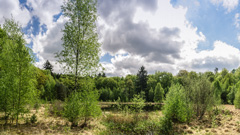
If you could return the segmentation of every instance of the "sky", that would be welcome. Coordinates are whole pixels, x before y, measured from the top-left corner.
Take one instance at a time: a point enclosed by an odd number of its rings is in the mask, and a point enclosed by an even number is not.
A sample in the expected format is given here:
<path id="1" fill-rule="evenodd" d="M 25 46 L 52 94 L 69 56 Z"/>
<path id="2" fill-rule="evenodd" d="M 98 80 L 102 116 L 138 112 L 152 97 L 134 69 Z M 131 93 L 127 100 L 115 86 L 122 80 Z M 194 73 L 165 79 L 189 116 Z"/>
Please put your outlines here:
<path id="1" fill-rule="evenodd" d="M 220 70 L 226 68 L 230 71 L 239 67 L 240 63 L 240 7 L 239 0 L 98 0 L 98 14 L 97 25 L 99 37 L 99 42 L 102 44 L 101 49 L 101 57 L 100 62 L 104 68 L 107 76 L 125 76 L 128 74 L 136 74 L 142 65 L 145 67 L 149 74 L 153 74 L 157 71 L 167 71 L 176 74 L 181 70 L 195 71 L 199 72 L 212 71 L 217 67 Z M 43 64 L 47 59 L 54 67 L 54 72 L 61 73 L 61 65 L 58 64 L 55 57 L 55 53 L 62 50 L 62 43 L 61 38 L 63 34 L 62 31 L 67 20 L 62 14 L 61 7 L 63 0 L 0 0 L 0 24 L 4 24 L 4 18 L 11 18 L 11 15 L 21 25 L 27 42 L 32 49 L 36 57 L 35 65 L 40 68 L 43 68 Z"/>

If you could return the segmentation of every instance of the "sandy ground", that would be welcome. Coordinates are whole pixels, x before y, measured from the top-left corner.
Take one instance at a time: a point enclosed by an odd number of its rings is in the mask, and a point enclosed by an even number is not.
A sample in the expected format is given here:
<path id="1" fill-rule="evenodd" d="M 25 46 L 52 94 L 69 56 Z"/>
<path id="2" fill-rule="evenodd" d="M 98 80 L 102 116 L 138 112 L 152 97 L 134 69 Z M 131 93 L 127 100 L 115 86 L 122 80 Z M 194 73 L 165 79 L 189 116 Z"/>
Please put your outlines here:
<path id="1" fill-rule="evenodd" d="M 204 135 L 240 135 L 240 111 L 239 109 L 235 109 L 234 105 L 223 105 L 220 107 L 222 112 L 213 119 L 212 120 L 206 116 L 203 120 L 199 121 L 194 121 L 188 124 L 178 124 L 176 127 L 178 128 L 175 130 L 175 134 L 185 134 Z"/>

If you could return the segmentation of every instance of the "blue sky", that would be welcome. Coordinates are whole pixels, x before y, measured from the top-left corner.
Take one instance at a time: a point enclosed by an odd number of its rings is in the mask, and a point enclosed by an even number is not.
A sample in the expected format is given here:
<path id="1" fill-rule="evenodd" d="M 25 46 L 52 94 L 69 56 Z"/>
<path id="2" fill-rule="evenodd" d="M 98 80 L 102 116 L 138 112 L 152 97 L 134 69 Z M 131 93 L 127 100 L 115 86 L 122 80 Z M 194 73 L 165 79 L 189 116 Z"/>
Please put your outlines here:
<path id="1" fill-rule="evenodd" d="M 239 0 L 193 0 L 189 1 L 183 0 L 151 0 L 147 1 L 143 0 L 133 0 L 129 1 L 121 0 L 98 0 L 98 13 L 99 17 L 97 21 L 99 40 L 102 44 L 100 62 L 106 70 L 104 71 L 109 76 L 124 76 L 128 74 L 136 74 L 139 68 L 144 65 L 150 74 L 156 71 L 166 71 L 175 74 L 181 69 L 192 70 L 199 72 L 213 71 L 216 66 L 221 70 L 223 68 L 230 70 L 238 68 L 240 64 L 240 21 Z M 61 32 L 67 19 L 62 16 L 61 7 L 63 0 L 43 0 L 39 1 L 35 0 L 7 0 L 0 0 L 0 24 L 4 24 L 4 17 L 9 19 L 12 15 L 22 26 L 25 37 L 37 58 L 35 65 L 41 68 L 43 63 L 48 59 L 54 66 L 54 72 L 62 72 L 60 66 L 56 61 L 54 54 L 62 49 Z"/>

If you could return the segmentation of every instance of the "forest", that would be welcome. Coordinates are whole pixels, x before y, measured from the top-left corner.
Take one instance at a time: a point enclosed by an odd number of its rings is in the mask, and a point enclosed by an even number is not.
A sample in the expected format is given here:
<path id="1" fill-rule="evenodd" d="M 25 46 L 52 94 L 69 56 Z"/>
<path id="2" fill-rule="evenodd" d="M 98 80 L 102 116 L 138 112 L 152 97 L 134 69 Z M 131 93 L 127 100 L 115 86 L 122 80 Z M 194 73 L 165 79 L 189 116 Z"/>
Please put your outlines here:
<path id="1" fill-rule="evenodd" d="M 20 25 L 13 18 L 9 19 L 5 19 L 5 23 L 0 28 L 0 134 L 100 134 L 104 135 L 109 134 L 162 134 L 166 135 L 171 134 L 240 134 L 240 67 L 229 71 L 225 68 L 220 70 L 216 67 L 213 71 L 200 72 L 181 70 L 175 75 L 169 72 L 163 71 L 157 71 L 153 74 L 149 74 L 143 64 L 136 73 L 121 77 L 117 76 L 108 76 L 102 71 L 99 62 L 100 44 L 98 41 L 98 36 L 96 24 L 97 13 L 96 0 L 90 0 L 83 1 L 77 0 L 63 3 L 62 8 L 64 16 L 69 17 L 69 21 L 64 25 L 62 41 L 63 50 L 55 54 L 58 62 L 62 64 L 62 73 L 55 73 L 53 64 L 46 60 L 42 67 L 35 67 L 36 57 L 24 38 L 24 34 Z"/>

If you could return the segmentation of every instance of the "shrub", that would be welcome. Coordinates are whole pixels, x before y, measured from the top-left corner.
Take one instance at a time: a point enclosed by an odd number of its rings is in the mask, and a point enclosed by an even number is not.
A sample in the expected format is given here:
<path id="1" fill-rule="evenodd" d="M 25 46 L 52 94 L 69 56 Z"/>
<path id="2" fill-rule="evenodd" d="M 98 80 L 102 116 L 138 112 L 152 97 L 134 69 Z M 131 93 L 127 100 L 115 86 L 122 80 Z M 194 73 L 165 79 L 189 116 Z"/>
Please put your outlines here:
<path id="1" fill-rule="evenodd" d="M 64 117 L 65 117 L 72 123 L 72 127 L 76 126 L 78 125 L 78 121 L 80 116 L 81 111 L 80 113 L 81 106 L 79 101 L 80 95 L 80 93 L 73 91 L 75 92 L 72 92 L 67 100 L 66 100 L 64 108 Z"/>
<path id="2" fill-rule="evenodd" d="M 235 95 L 235 99 L 234 102 L 235 108 L 240 109 L 240 90 L 238 89 Z"/>
<path id="3" fill-rule="evenodd" d="M 211 84 L 207 78 L 205 76 L 201 75 L 200 74 L 199 78 L 193 81 L 191 81 L 192 93 L 191 91 L 190 97 L 189 97 L 192 102 L 194 106 L 193 107 L 195 113 L 196 111 L 196 116 L 200 118 L 198 119 L 202 119 L 202 118 L 207 110 L 209 110 L 213 107 L 214 103 L 214 91 L 211 86 Z"/>
<path id="4" fill-rule="evenodd" d="M 155 89 L 154 93 L 155 91 L 154 96 L 154 102 L 162 102 L 163 100 L 164 95 L 164 91 L 160 83 L 159 82 L 155 88 Z"/>
<path id="5" fill-rule="evenodd" d="M 58 100 L 55 100 L 52 104 L 49 109 L 49 111 L 52 115 L 61 116 L 64 109 L 64 107 L 62 101 Z"/>
<path id="6" fill-rule="evenodd" d="M 101 109 L 99 105 L 98 104 L 98 99 L 99 97 L 97 91 L 93 90 L 84 90 L 86 91 L 78 92 L 72 92 L 70 96 L 66 102 L 64 109 L 64 115 L 72 124 L 72 126 L 77 126 L 78 124 L 79 119 L 82 118 L 84 119 L 84 123 L 83 126 L 86 126 L 87 123 L 86 123 L 90 117 L 96 117 L 100 115 L 101 113 Z"/>
<path id="7" fill-rule="evenodd" d="M 166 117 L 161 117 L 160 120 L 160 127 L 159 134 L 166 135 L 167 135 L 171 134 L 173 126 L 173 124 L 171 120 L 172 119 L 170 119 Z"/>
<path id="8" fill-rule="evenodd" d="M 175 84 L 177 85 L 172 85 L 169 90 L 168 94 L 166 95 L 166 99 L 163 111 L 164 116 L 165 114 L 166 119 L 170 119 L 168 120 L 173 121 L 185 122 L 190 120 L 192 112 L 191 109 L 189 102 L 188 104 L 186 98 L 184 91 L 184 88 L 179 84 Z"/>
<path id="9" fill-rule="evenodd" d="M 211 110 L 212 108 L 216 103 L 215 100 L 218 99 L 214 97 L 214 87 L 211 87 L 211 83 L 210 82 L 206 77 L 206 76 L 202 74 L 198 74 L 200 75 L 197 78 L 193 79 L 187 79 L 188 81 L 189 82 L 184 85 L 185 89 L 185 93 L 188 104 L 192 108 L 195 113 L 196 116 L 200 118 L 201 120 L 207 110 Z"/>
<path id="10" fill-rule="evenodd" d="M 143 107 L 144 109 L 145 103 L 144 104 L 145 100 L 139 95 L 134 95 L 132 101 L 131 99 L 132 105 L 130 105 L 133 112 L 138 112 L 136 113 L 142 112 Z"/>
<path id="11" fill-rule="evenodd" d="M 30 122 L 33 124 L 37 122 L 37 118 L 36 114 L 33 114 L 30 119 Z"/>

